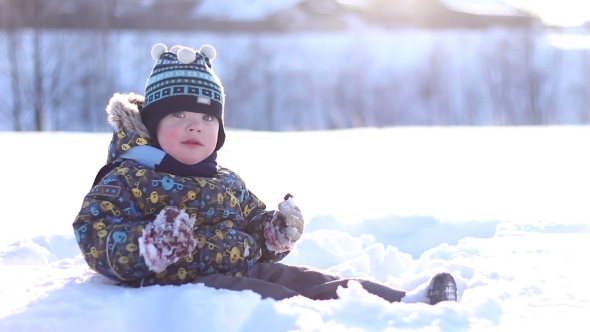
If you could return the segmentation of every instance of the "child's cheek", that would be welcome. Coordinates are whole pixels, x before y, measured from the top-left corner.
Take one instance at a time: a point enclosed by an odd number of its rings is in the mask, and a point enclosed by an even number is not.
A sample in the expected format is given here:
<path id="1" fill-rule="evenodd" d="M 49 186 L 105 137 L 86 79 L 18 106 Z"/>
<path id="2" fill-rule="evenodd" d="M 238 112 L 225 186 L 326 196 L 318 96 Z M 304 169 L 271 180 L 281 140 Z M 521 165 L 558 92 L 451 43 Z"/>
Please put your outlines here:
<path id="1" fill-rule="evenodd" d="M 158 141 L 161 147 L 165 150 L 171 143 L 172 141 L 173 143 L 176 136 L 177 136 L 175 131 L 172 127 L 161 126 L 158 131 L 157 134 Z"/>

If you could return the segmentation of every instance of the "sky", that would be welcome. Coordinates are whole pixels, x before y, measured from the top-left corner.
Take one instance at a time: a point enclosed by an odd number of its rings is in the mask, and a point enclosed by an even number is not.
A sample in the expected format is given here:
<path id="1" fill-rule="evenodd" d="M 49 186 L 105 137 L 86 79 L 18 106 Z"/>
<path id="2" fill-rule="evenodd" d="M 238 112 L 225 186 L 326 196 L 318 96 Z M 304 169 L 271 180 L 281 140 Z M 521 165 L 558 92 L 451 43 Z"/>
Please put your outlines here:
<path id="1" fill-rule="evenodd" d="M 226 143 L 219 153 L 219 163 L 236 171 L 257 196 L 273 208 L 290 191 L 303 213 L 307 225 L 303 237 L 283 263 L 310 266 L 346 277 L 369 278 L 398 289 L 411 291 L 425 284 L 438 271 L 450 271 L 457 281 L 459 302 L 432 306 L 421 303 L 388 303 L 364 291 L 355 281 L 339 291 L 339 300 L 315 301 L 299 297 L 278 301 L 264 299 L 249 291 L 237 292 L 210 289 L 200 285 L 171 286 L 124 289 L 89 270 L 79 251 L 71 226 L 97 171 L 105 160 L 110 138 L 109 133 L 0 133 L 0 155 L 11 156 L 13 162 L 1 164 L 3 177 L 0 200 L 5 208 L 0 219 L 0 331 L 179 331 L 197 329 L 205 331 L 495 331 L 540 330 L 589 331 L 590 289 L 587 280 L 588 252 L 590 237 L 590 157 L 585 153 L 590 136 L 590 126 L 567 126 L 563 127 L 415 127 L 304 132 L 259 132 L 228 129 Z M 251 161 L 252 146 L 268 157 L 263 163 Z"/>

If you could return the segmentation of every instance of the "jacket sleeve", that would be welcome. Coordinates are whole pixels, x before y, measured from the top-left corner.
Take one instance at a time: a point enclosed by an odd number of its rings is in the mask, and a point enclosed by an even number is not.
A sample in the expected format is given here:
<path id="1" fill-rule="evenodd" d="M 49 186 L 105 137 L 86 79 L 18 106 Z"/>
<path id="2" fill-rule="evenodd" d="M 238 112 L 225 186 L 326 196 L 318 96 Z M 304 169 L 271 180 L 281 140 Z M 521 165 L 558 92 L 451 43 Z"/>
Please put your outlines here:
<path id="1" fill-rule="evenodd" d="M 149 221 L 145 219 L 145 194 L 138 189 L 137 183 L 129 183 L 137 179 L 127 174 L 128 168 L 120 166 L 111 171 L 94 186 L 84 199 L 82 207 L 73 224 L 74 232 L 79 246 L 86 261 L 91 268 L 101 274 L 114 280 L 125 281 L 134 281 L 155 274 L 149 270 L 139 252 L 138 245 L 138 240 L 142 235 L 142 231 Z"/>
<path id="2" fill-rule="evenodd" d="M 277 211 L 273 210 L 267 210 L 265 204 L 243 185 L 241 204 L 242 213 L 247 223 L 246 232 L 252 235 L 261 249 L 261 256 L 258 261 L 262 263 L 273 262 L 279 262 L 290 253 L 290 251 L 279 253 L 269 250 L 266 245 L 266 240 L 264 236 L 264 229 L 266 222 L 269 222 Z"/>

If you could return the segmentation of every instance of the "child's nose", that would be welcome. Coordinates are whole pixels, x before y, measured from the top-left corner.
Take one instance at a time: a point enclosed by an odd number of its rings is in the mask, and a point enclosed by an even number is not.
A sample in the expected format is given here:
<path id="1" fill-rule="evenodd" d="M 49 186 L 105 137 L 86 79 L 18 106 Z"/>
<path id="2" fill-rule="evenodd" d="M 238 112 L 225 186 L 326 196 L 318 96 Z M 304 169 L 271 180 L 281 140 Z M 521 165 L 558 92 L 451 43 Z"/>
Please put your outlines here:
<path id="1" fill-rule="evenodd" d="M 202 124 L 200 120 L 196 119 L 192 120 L 191 120 L 187 128 L 188 128 L 189 131 L 195 131 L 200 132 L 202 128 Z"/>

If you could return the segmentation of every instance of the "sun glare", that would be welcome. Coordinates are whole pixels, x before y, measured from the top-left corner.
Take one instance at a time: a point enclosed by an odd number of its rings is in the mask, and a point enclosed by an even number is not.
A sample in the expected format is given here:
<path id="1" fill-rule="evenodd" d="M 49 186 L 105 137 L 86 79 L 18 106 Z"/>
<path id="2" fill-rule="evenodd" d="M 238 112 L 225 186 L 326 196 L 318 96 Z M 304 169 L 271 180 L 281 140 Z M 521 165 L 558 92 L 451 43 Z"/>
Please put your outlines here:
<path id="1" fill-rule="evenodd" d="M 590 2 L 577 0 L 504 0 L 508 3 L 531 11 L 537 14 L 545 22 L 550 25 L 565 26 L 575 26 L 580 25 L 589 20 L 590 20 Z"/>

